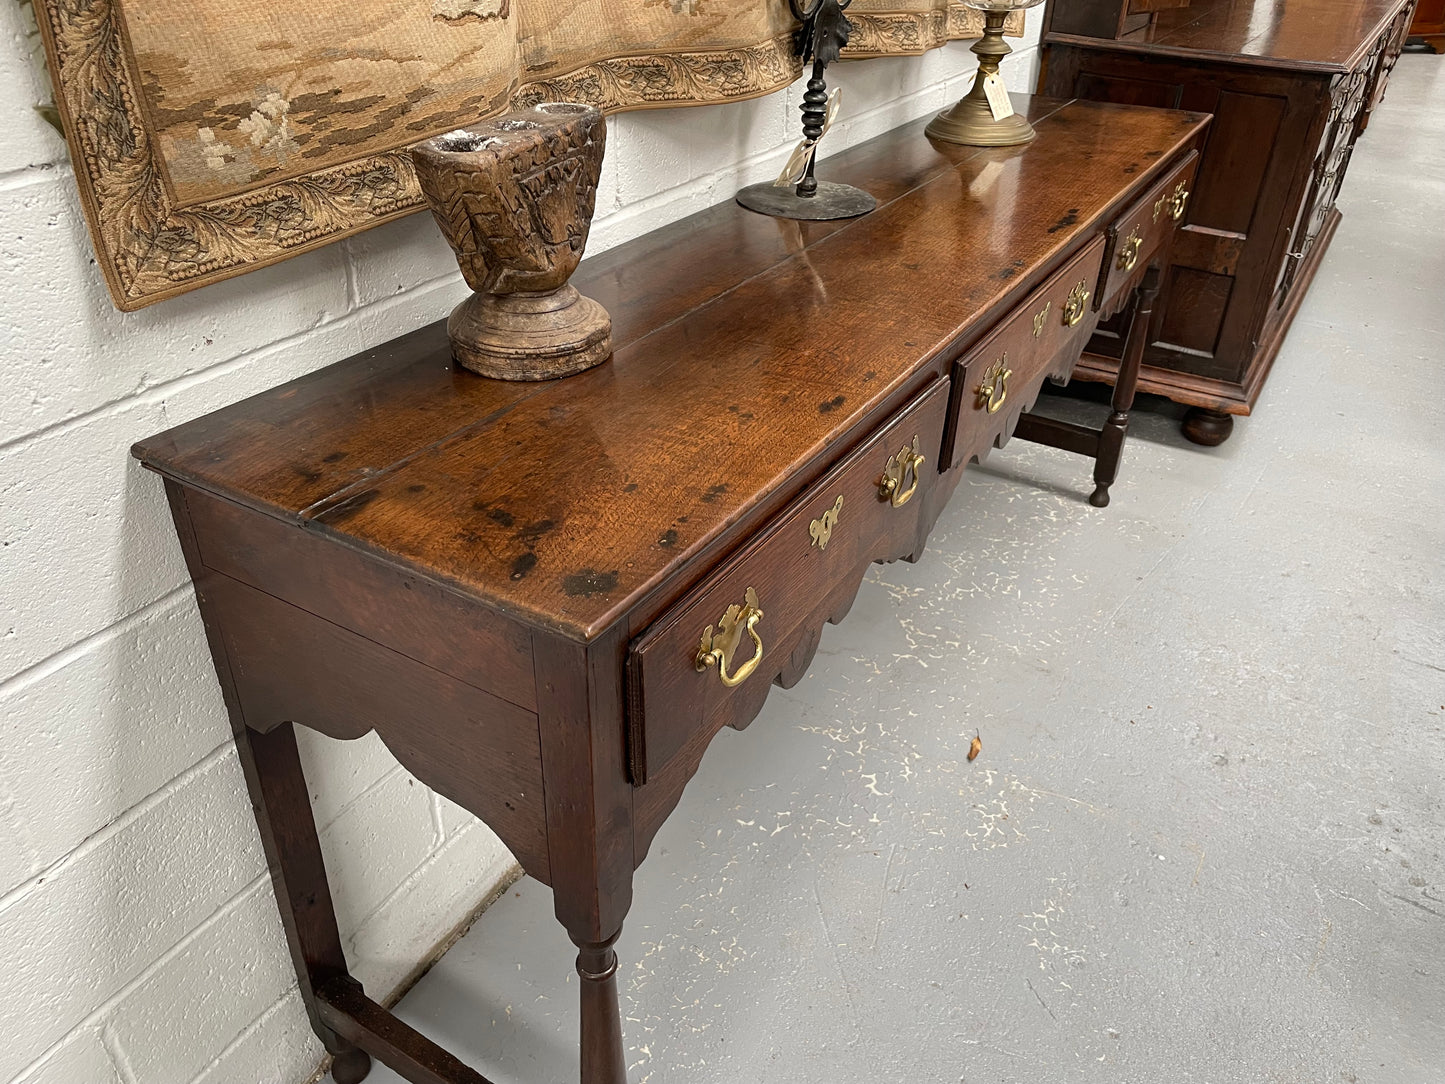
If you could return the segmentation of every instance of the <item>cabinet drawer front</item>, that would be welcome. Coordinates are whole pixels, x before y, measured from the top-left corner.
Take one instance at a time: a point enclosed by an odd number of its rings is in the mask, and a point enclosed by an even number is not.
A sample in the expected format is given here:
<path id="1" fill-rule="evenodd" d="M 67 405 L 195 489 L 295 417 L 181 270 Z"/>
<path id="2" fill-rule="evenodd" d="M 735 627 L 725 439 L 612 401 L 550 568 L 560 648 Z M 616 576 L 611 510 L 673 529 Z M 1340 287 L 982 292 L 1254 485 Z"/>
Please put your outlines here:
<path id="1" fill-rule="evenodd" d="M 870 563 L 914 556 L 921 545 L 920 513 L 939 474 L 939 451 L 947 405 L 947 380 L 939 380 L 765 527 L 747 547 L 724 564 L 633 642 L 628 659 L 629 761 L 633 782 L 639 785 L 663 770 L 678 751 L 701 731 L 711 734 L 727 724 L 741 729 L 757 714 L 774 680 L 787 687 L 800 678 L 816 646 L 823 622 L 843 618 Z M 711 647 L 712 663 L 699 663 Z"/>
<path id="2" fill-rule="evenodd" d="M 956 467 L 984 454 L 1011 434 L 1022 411 L 1033 403 L 1046 376 L 1067 377 L 1096 325 L 1097 315 L 1092 304 L 1106 242 L 1101 235 L 1028 297 L 994 332 L 953 366 L 951 425 L 944 446 L 945 463 Z"/>
<path id="3" fill-rule="evenodd" d="M 1108 243 L 1102 281 L 1095 298 L 1095 308 L 1106 314 L 1115 313 L 1124 293 L 1139 281 L 1144 271 L 1174 230 L 1185 220 L 1198 162 L 1198 153 L 1192 152 L 1186 160 L 1114 221 L 1106 232 Z"/>

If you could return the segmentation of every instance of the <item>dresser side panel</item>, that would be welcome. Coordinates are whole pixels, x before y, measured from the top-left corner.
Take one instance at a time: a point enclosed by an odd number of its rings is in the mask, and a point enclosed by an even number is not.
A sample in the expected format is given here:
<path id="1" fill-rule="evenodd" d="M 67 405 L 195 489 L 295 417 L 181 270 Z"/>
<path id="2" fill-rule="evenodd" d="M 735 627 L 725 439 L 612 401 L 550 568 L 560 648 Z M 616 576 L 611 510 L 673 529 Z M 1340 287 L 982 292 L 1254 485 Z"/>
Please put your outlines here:
<path id="1" fill-rule="evenodd" d="M 361 635 L 406 656 L 528 710 L 536 710 L 536 693 L 529 632 L 507 618 L 408 572 L 319 536 L 303 525 L 286 523 L 225 500 L 192 491 L 187 497 L 202 559 L 206 566 Z"/>
<path id="2" fill-rule="evenodd" d="M 496 832 L 529 874 L 549 884 L 537 715 L 221 573 L 208 572 L 197 588 L 220 629 L 245 726 L 264 733 L 287 721 L 303 725 L 338 739 L 353 739 L 375 730 L 399 762 L 420 781 L 477 816 Z"/>

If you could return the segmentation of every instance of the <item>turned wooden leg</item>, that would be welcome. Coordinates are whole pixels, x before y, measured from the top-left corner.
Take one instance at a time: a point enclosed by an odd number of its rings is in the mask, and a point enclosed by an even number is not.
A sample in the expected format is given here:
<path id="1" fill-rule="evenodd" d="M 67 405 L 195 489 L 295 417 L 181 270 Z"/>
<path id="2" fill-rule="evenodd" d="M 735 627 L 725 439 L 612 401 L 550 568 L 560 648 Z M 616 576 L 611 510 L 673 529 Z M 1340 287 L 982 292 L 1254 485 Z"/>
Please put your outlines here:
<path id="1" fill-rule="evenodd" d="M 331 1074 L 335 1084 L 358 1084 L 370 1073 L 371 1057 L 364 1051 L 345 1040 L 322 1022 L 317 1006 L 315 990 L 324 980 L 349 977 L 292 724 L 287 722 L 262 735 L 241 724 L 234 725 L 238 756 L 243 768 L 304 1003 L 314 1030 L 333 1059 Z"/>
<path id="2" fill-rule="evenodd" d="M 1205 446 L 1218 446 L 1228 439 L 1232 432 L 1234 425 L 1233 415 L 1199 407 L 1191 407 L 1186 413 L 1182 422 L 1182 430 L 1187 439 L 1194 443 Z"/>
<path id="3" fill-rule="evenodd" d="M 547 814 L 549 864 L 556 916 L 578 949 L 576 967 L 580 980 L 580 1076 L 582 1084 L 626 1084 L 626 1065 L 616 979 L 617 959 L 614 946 L 631 902 L 635 862 L 632 826 L 633 789 L 626 775 L 624 667 L 629 643 L 619 630 L 586 647 L 539 634 L 533 638 Z"/>
<path id="4" fill-rule="evenodd" d="M 597 944 L 574 940 L 579 949 L 576 966 L 580 980 L 581 1033 L 580 1038 L 581 1084 L 626 1084 L 626 1069 L 616 979 L 618 961 L 614 948 L 615 937 Z"/>
<path id="5" fill-rule="evenodd" d="M 1160 287 L 1160 273 L 1157 266 L 1151 266 L 1136 291 L 1122 358 L 1113 391 L 1112 411 L 1100 433 L 1094 473 L 1095 489 L 1088 499 L 1092 506 L 1102 508 L 1110 504 L 1109 489 L 1117 477 L 1129 421 L 1129 415 L 1136 393 L 1142 360 L 1152 333 L 1153 306 Z"/>

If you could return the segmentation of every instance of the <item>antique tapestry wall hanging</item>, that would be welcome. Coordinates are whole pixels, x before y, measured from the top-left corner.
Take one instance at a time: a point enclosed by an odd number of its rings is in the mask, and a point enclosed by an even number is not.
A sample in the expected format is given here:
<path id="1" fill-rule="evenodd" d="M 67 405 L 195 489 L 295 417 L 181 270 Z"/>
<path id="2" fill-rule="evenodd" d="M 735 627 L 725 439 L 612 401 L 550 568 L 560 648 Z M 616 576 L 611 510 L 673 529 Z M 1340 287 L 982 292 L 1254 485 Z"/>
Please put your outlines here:
<path id="1" fill-rule="evenodd" d="M 97 256 L 117 307 L 128 311 L 295 255 L 423 207 L 406 147 L 420 140 L 509 109 L 545 100 L 586 101 L 609 111 L 743 100 L 790 84 L 801 71 L 792 54 L 793 23 L 786 0 L 290 0 L 280 3 L 221 0 L 35 0 L 57 97 Z M 846 56 L 909 55 L 981 33 L 981 18 L 956 0 L 855 0 L 847 12 L 855 28 Z"/>

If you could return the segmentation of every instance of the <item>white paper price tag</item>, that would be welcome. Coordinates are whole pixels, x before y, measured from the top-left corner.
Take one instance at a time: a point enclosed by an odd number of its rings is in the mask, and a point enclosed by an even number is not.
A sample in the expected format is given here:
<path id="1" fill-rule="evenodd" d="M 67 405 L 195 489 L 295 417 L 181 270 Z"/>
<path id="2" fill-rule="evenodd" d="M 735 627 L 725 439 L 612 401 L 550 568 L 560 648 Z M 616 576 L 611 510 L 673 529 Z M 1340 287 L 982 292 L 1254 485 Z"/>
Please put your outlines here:
<path id="1" fill-rule="evenodd" d="M 987 75 L 984 80 L 984 92 L 992 114 L 995 120 L 1002 120 L 1015 114 L 1010 99 L 1002 79 L 997 75 Z"/>

